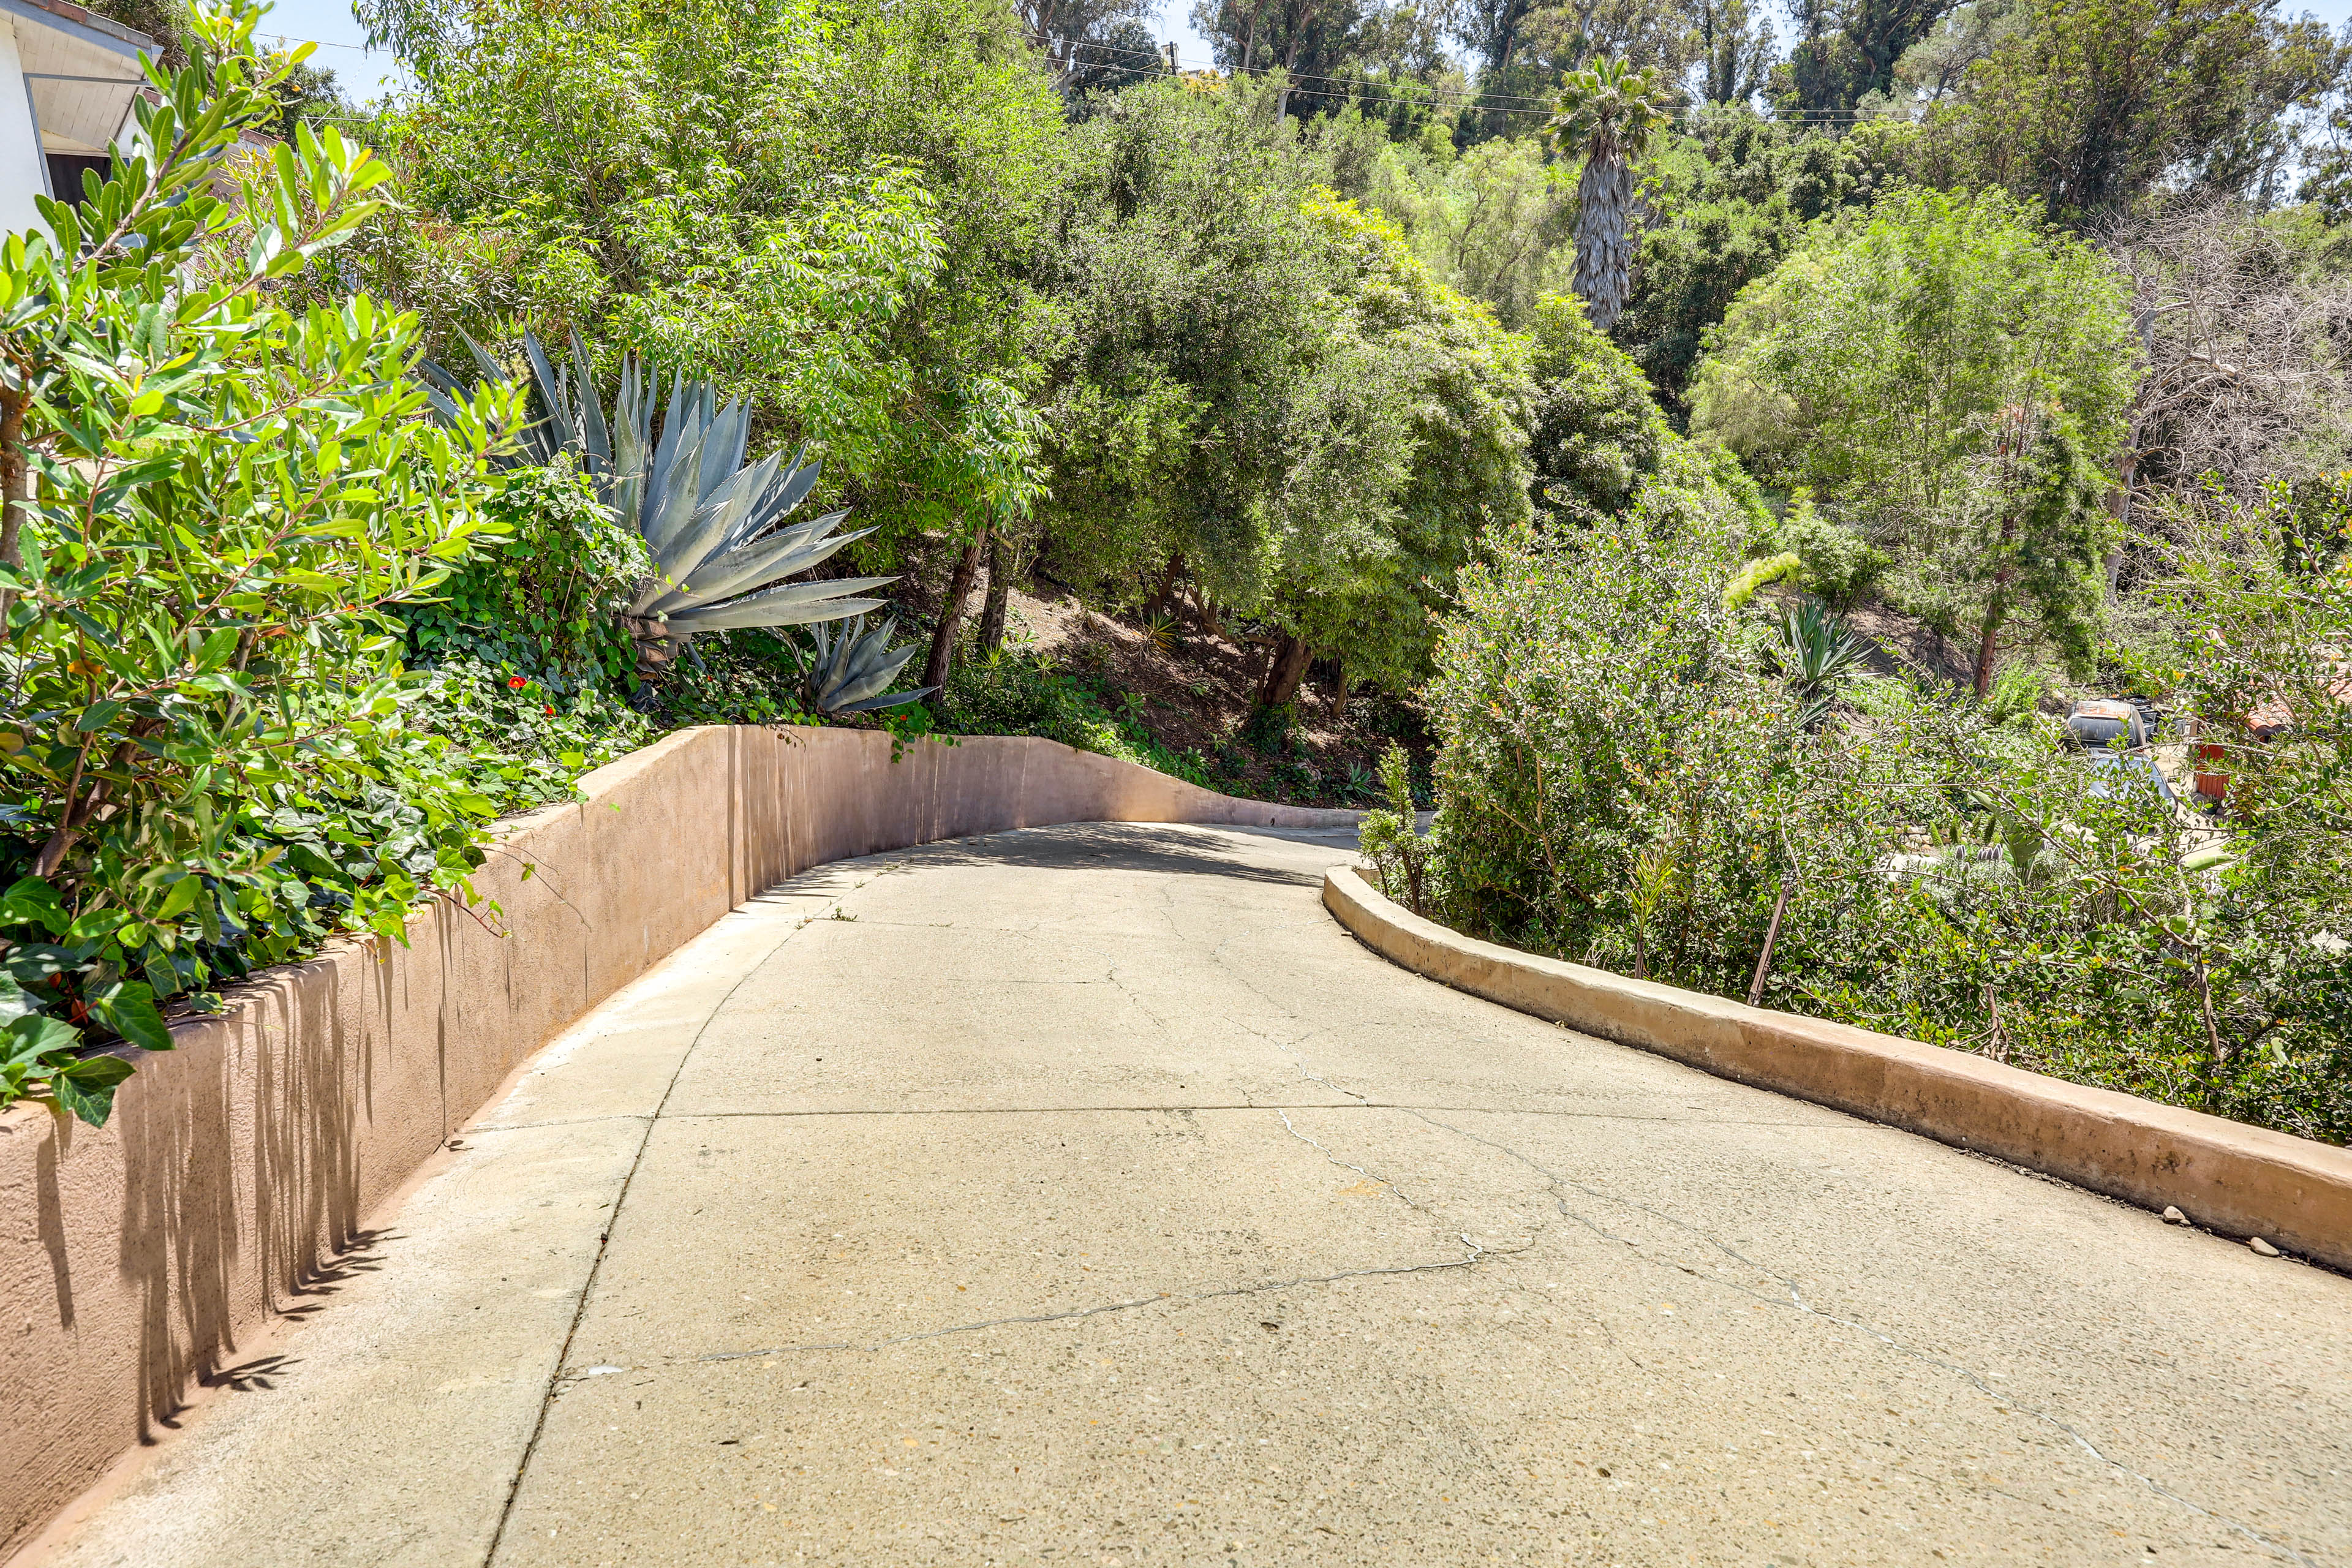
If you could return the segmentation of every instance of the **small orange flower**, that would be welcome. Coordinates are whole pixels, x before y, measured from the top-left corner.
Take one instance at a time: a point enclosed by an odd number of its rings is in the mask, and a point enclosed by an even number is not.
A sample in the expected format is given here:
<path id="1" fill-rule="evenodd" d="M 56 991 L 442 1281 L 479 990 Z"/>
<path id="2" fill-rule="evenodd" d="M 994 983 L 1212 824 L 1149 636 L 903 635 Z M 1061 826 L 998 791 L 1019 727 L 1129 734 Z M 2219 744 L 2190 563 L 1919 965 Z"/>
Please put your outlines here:
<path id="1" fill-rule="evenodd" d="M 507 684 L 510 689 L 520 689 L 529 684 L 527 679 L 520 676 L 509 678 Z"/>

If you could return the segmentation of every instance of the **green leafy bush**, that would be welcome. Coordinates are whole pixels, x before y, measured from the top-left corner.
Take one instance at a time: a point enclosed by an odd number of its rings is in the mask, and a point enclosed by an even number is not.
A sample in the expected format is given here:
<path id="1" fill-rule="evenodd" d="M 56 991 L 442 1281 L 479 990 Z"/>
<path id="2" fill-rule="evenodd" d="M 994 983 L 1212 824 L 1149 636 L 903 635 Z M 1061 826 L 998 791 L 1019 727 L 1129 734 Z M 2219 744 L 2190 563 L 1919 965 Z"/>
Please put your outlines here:
<path id="1" fill-rule="evenodd" d="M 1804 587 L 1835 607 L 1846 609 L 1860 600 L 1873 586 L 1888 565 L 1888 557 L 1855 532 L 1822 515 L 1815 507 L 1811 491 L 1801 485 L 1791 492 L 1788 508 L 1770 532 L 1770 549 L 1796 555 L 1801 563 L 1800 580 Z"/>
<path id="2" fill-rule="evenodd" d="M 1722 605 L 1741 535 L 1727 507 L 1633 507 L 1617 523 L 1584 534 L 1512 540 L 1469 575 L 1430 691 L 1441 801 L 1421 879 L 1429 912 L 1471 933 L 1620 971 L 1845 1021 L 2338 1142 L 2352 1131 L 2352 573 L 2288 567 L 2284 507 L 2172 520 L 2174 664 L 2192 672 L 2178 695 L 2228 749 L 2231 810 L 2218 825 L 2170 805 L 2126 770 L 2060 749 L 2048 727 L 2016 722 L 2014 689 L 1989 704 L 1893 679 L 1850 679 Z M 1386 826 L 1367 841 L 1384 863 L 1410 847 Z M 1785 918 L 1767 952 L 1771 910 L 1786 890 Z"/>
<path id="3" fill-rule="evenodd" d="M 160 100 L 138 104 L 142 153 L 116 162 L 102 190 L 79 209 L 43 201 L 47 231 L 9 236 L 0 255 L 0 472 L 7 477 L 0 584 L 0 1103 L 29 1094 L 101 1122 L 128 1063 L 79 1051 L 106 1037 L 167 1049 L 162 1003 L 294 953 L 335 928 L 397 932 L 417 895 L 462 884 L 495 802 L 448 775 L 404 775 L 412 685 L 399 671 L 400 630 L 384 607 L 425 594 L 486 535 L 484 451 L 514 426 L 511 398 L 486 393 L 433 424 L 406 374 L 415 356 L 414 322 L 363 298 L 297 312 L 275 288 L 369 217 L 385 168 L 365 150 L 306 127 L 267 159 L 225 165 L 243 130 L 275 125 L 289 58 L 252 54 L 256 10 L 241 7 L 194 15 L 187 68 L 154 78 Z M 234 201 L 221 194 L 225 168 L 240 173 Z"/>
<path id="4" fill-rule="evenodd" d="M 967 658 L 951 668 L 948 687 L 940 700 L 944 713 L 962 733 L 1035 734 L 1082 750 L 1120 758 L 1209 788 L 1211 782 L 1206 766 L 1196 752 L 1176 753 L 1157 741 L 1133 715 L 1118 711 L 1105 678 L 1071 673 L 1036 654 L 1007 649 L 985 658 Z"/>
<path id="5" fill-rule="evenodd" d="M 503 533 L 499 545 L 465 563 L 437 587 L 436 601 L 402 606 L 411 664 L 427 668 L 462 658 L 519 674 L 566 693 L 600 689 L 626 690 L 635 686 L 634 641 L 617 620 L 634 586 L 651 574 L 651 563 L 637 532 L 617 521 L 598 499 L 590 481 L 566 463 L 508 469 L 480 515 Z"/>

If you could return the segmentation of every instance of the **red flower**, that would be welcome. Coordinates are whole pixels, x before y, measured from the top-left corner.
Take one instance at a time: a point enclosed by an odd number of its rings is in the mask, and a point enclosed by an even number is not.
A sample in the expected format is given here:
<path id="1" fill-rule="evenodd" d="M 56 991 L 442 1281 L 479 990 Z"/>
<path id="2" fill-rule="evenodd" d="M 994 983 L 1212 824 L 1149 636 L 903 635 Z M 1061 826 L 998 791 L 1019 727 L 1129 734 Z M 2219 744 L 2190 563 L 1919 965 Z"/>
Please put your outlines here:
<path id="1" fill-rule="evenodd" d="M 527 679 L 520 676 L 509 678 L 507 684 L 509 689 L 520 689 L 529 684 Z"/>
<path id="2" fill-rule="evenodd" d="M 545 706 L 544 712 L 548 715 L 551 716 L 556 712 L 551 704 Z"/>

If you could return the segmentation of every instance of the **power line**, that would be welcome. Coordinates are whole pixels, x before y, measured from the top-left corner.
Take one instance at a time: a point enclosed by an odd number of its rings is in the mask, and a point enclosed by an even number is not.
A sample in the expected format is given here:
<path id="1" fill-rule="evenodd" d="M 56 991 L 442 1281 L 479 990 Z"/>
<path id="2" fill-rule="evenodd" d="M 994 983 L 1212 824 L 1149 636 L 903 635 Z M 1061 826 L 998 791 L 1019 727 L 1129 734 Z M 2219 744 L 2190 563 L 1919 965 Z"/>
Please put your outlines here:
<path id="1" fill-rule="evenodd" d="M 1074 55 L 1071 64 L 1121 72 L 1139 78 L 1165 76 L 1165 55 L 1157 50 L 1147 50 L 1087 40 L 1071 40 Z M 1444 98 L 1496 113 L 1552 116 L 1558 110 L 1545 100 L 1519 95 L 1498 95 L 1489 100 L 1472 89 L 1442 88 L 1417 82 L 1413 88 L 1433 100 Z M 1393 93 L 1391 85 L 1364 79 L 1289 73 L 1294 85 L 1324 84 L 1354 92 L 1377 90 Z M 1780 122 L 1832 124 L 1856 121 L 1859 111 L 1851 110 L 1801 110 L 1773 116 Z M 1097 59 L 1085 59 L 1078 50 L 1152 59 L 1155 67 L 1130 67 Z M 1047 35 L 1025 32 L 1022 36 L 1034 43 L 1050 46 L 1059 41 Z M 1280 68 L 1253 67 L 1245 73 L 1263 79 Z M 1699 107 L 1673 110 L 1676 118 L 1704 112 Z M 1412 101 L 1411 95 L 1392 97 L 1391 101 Z M 1245 74 L 1238 68 L 1232 68 L 1228 75 Z"/>
<path id="2" fill-rule="evenodd" d="M 356 46 L 300 37 L 290 35 L 264 35 L 257 34 L 256 37 L 272 40 L 280 45 L 307 42 L 318 47 L 341 49 L 372 56 L 378 52 L 361 46 Z"/>

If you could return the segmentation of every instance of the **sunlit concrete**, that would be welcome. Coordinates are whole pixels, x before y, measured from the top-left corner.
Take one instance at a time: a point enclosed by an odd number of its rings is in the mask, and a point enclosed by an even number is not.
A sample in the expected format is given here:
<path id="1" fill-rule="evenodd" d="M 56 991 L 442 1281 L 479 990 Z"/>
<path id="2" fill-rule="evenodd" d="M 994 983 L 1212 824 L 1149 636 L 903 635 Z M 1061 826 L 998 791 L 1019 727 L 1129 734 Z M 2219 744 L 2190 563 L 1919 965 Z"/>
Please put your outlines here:
<path id="1" fill-rule="evenodd" d="M 562 1038 L 386 1214 L 306 1321 L 287 1330 L 43 1550 L 67 1564 L 522 1563 L 2081 1563 L 2352 1562 L 2352 1282 L 1911 1136 L 1560 1030 L 1397 970 L 1355 942 L 1317 903 L 1321 871 L 1349 853 L 1345 836 L 1097 825 L 1008 833 L 827 867 L 737 912 Z"/>

